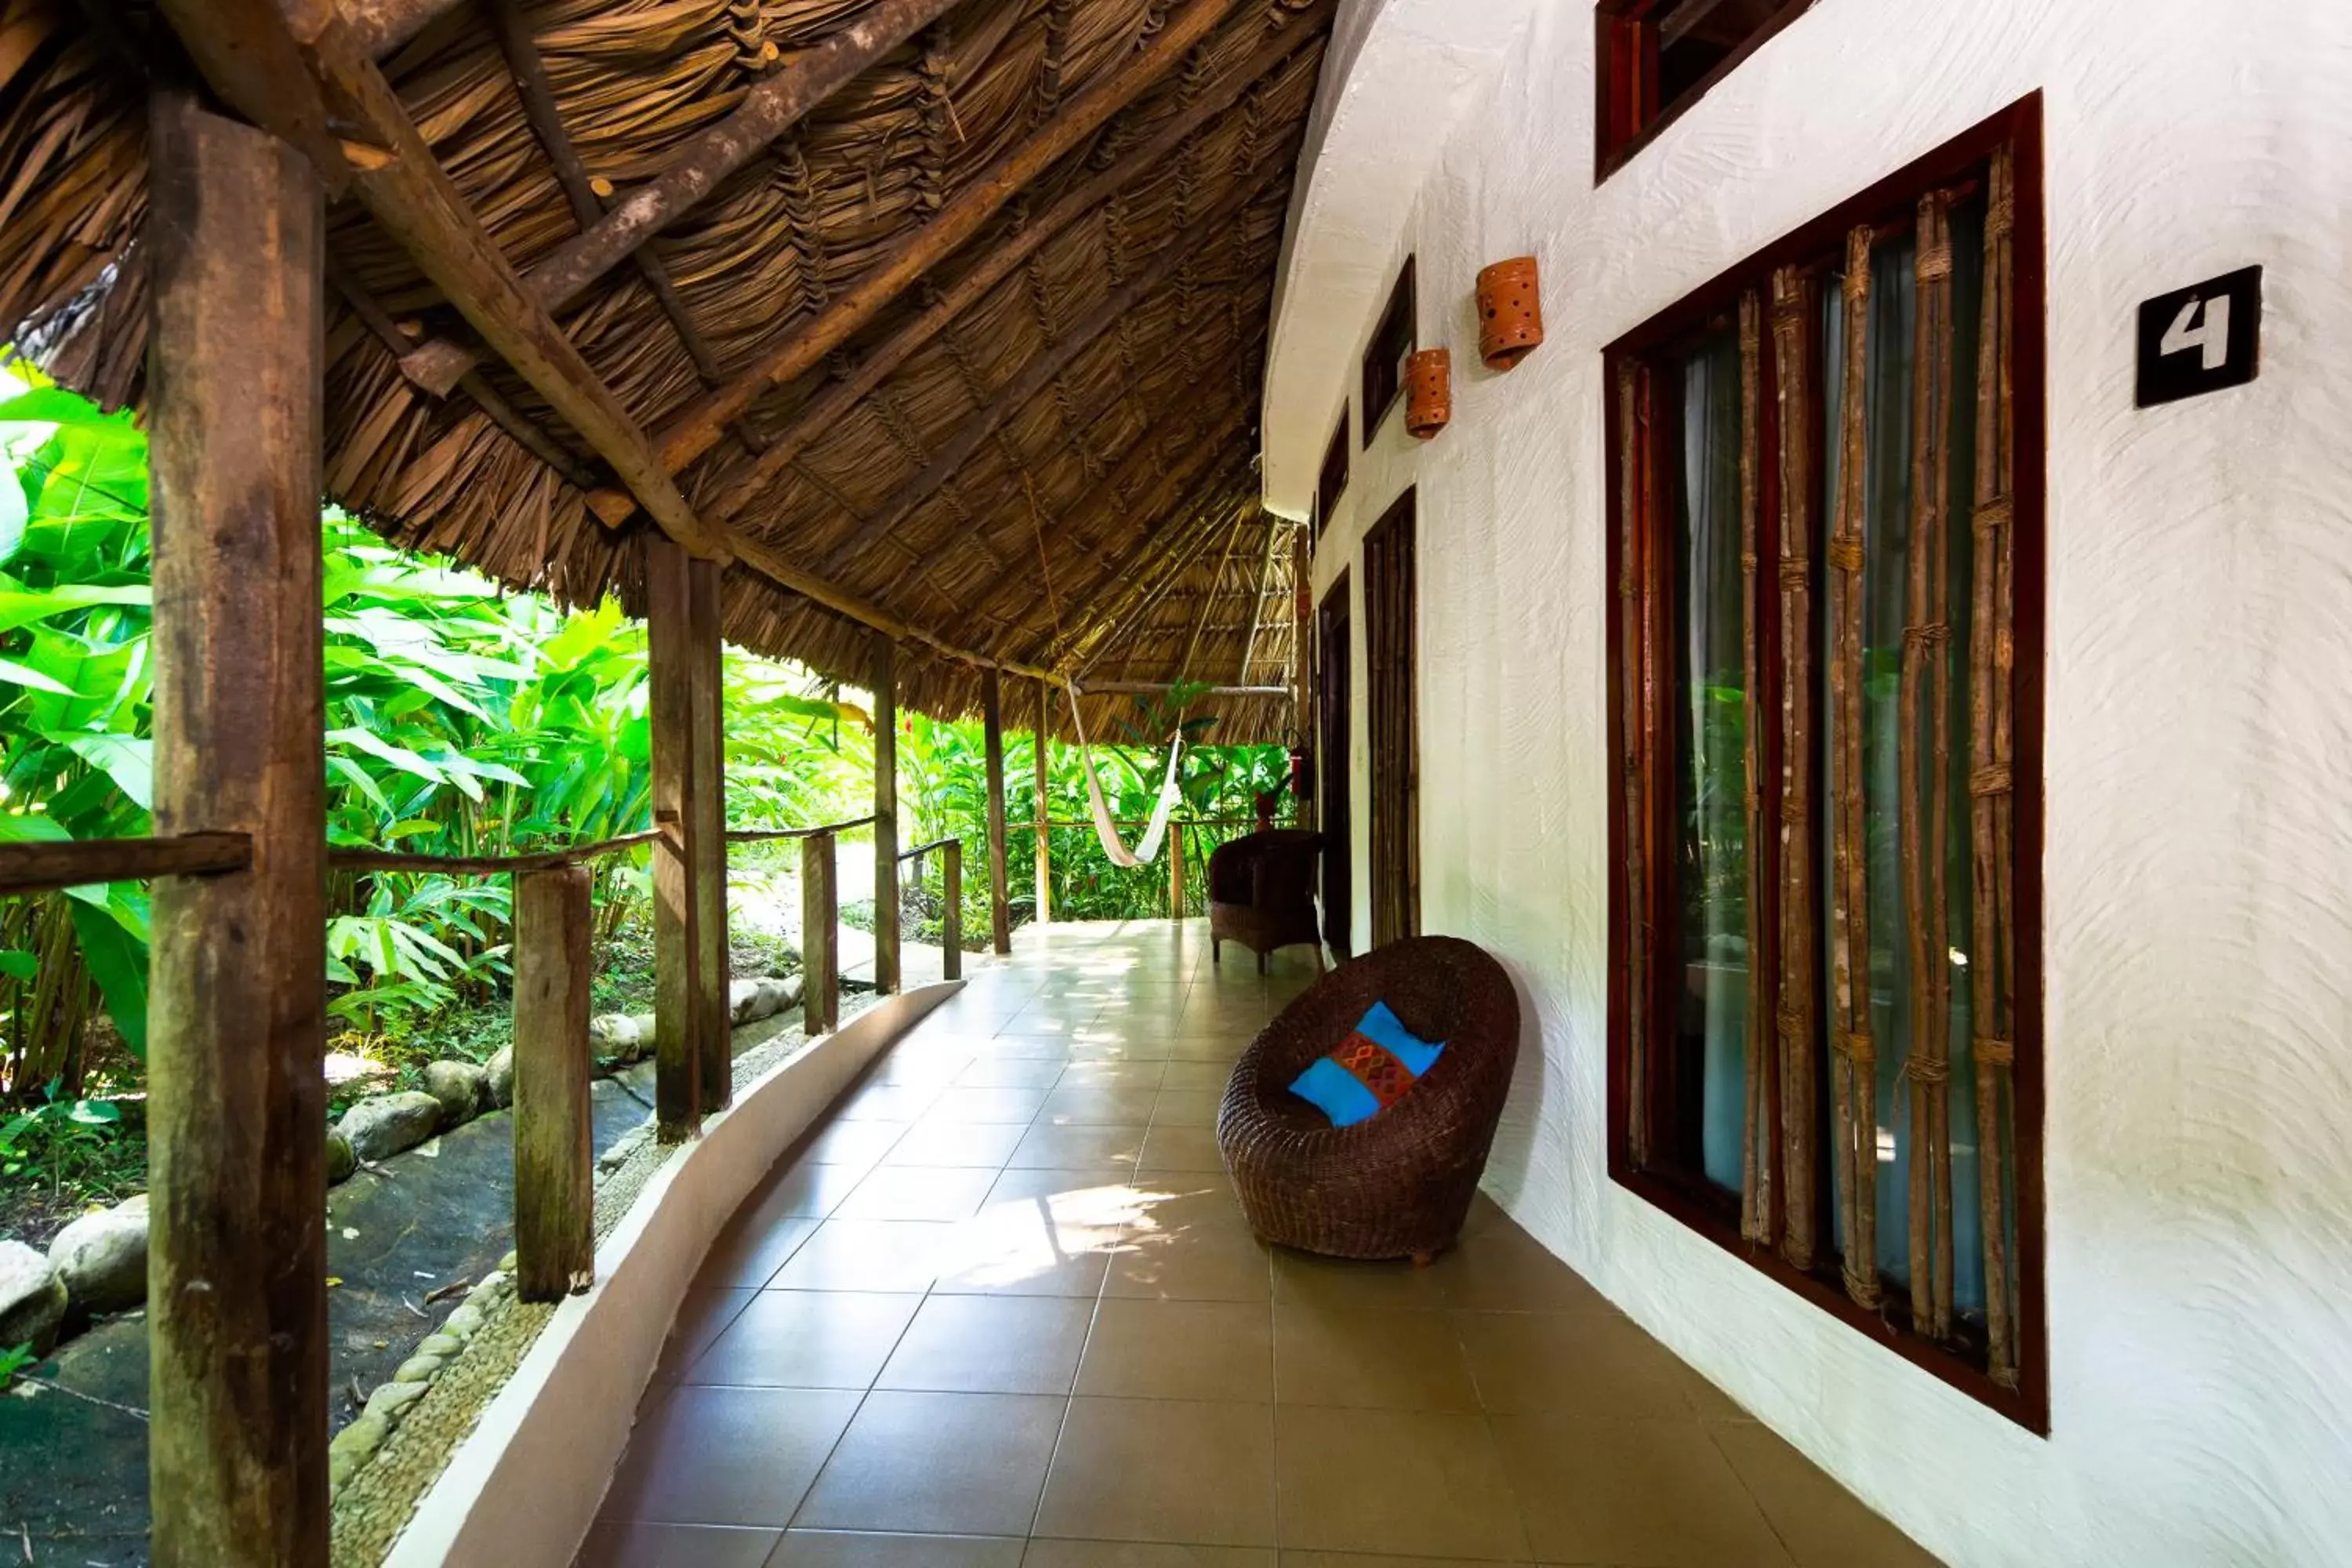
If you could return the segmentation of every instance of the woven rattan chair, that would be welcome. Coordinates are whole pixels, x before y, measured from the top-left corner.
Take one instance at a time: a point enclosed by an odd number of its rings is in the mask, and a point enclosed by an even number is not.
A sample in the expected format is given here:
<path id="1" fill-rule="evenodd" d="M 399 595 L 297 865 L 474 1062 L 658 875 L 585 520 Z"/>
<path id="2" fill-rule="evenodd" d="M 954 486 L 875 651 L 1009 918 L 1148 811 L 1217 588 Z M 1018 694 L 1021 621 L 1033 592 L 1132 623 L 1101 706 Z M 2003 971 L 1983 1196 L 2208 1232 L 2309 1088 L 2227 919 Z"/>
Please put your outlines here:
<path id="1" fill-rule="evenodd" d="M 1229 1081 L 1217 1123 L 1219 1144 L 1251 1226 L 1265 1240 L 1332 1257 L 1363 1259 L 1410 1258 L 1423 1263 L 1454 1242 L 1471 1205 L 1512 1079 L 1519 1027 L 1517 996 L 1505 970 L 1478 946 L 1452 937 L 1423 937 L 1396 942 L 1335 970 L 1273 1020 L 1244 1052 Z M 1336 1047 L 1375 1001 L 1384 1001 L 1414 1035 L 1446 1045 L 1435 1064 L 1401 1100 L 1364 1121 L 1340 1129 L 1287 1087 L 1313 1060 Z"/>
<path id="2" fill-rule="evenodd" d="M 1319 833 L 1303 829 L 1258 831 L 1225 843 L 1212 852 L 1208 868 L 1213 962 L 1221 963 L 1222 942 L 1230 939 L 1255 952 L 1259 973 L 1265 973 L 1267 954 L 1282 947 L 1300 943 L 1313 945 L 1319 969 L 1322 950 L 1312 891 L 1323 840 Z"/>

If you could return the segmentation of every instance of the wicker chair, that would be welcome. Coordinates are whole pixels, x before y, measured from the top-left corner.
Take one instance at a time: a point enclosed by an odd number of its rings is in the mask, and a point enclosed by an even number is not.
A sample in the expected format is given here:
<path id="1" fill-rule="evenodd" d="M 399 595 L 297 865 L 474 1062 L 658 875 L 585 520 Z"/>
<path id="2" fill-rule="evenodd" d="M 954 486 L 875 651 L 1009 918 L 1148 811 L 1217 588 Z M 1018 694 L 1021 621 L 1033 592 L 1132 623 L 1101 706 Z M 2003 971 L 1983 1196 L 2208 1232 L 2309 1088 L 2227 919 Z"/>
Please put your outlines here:
<path id="1" fill-rule="evenodd" d="M 1266 955 L 1284 946 L 1304 943 L 1314 945 L 1318 969 L 1322 966 L 1320 938 L 1313 896 L 1316 869 L 1323 843 L 1321 835 L 1309 829 L 1260 831 L 1226 842 L 1211 853 L 1208 870 L 1213 962 L 1221 963 L 1222 942 L 1231 939 L 1256 953 L 1258 972 L 1265 973 Z"/>
<path id="2" fill-rule="evenodd" d="M 1471 1205 L 1512 1079 L 1520 1014 L 1510 979 L 1496 962 L 1473 943 L 1443 936 L 1398 941 L 1335 970 L 1270 1022 L 1240 1059 L 1227 1087 L 1216 1127 L 1220 1146 L 1248 1221 L 1260 1238 L 1323 1255 L 1360 1259 L 1411 1258 L 1423 1263 L 1455 1241 Z M 1312 1061 L 1336 1047 L 1375 1001 L 1384 1001 L 1411 1031 L 1446 1047 L 1429 1072 L 1398 1101 L 1364 1121 L 1339 1129 L 1287 1087 Z"/>

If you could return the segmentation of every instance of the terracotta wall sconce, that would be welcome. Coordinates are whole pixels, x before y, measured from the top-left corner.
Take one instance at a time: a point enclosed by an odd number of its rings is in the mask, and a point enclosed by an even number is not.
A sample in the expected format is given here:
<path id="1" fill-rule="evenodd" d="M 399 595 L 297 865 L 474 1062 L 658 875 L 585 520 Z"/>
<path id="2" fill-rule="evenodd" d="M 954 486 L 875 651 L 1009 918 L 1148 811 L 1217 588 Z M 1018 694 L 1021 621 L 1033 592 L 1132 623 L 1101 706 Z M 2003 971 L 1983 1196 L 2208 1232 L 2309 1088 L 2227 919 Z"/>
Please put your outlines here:
<path id="1" fill-rule="evenodd" d="M 1450 350 L 1440 347 L 1417 351 L 1407 360 L 1406 375 L 1408 393 L 1406 428 L 1412 437 L 1424 441 L 1433 438 L 1449 423 L 1451 415 Z"/>
<path id="2" fill-rule="evenodd" d="M 1508 372 L 1544 341 L 1537 258 L 1527 255 L 1489 265 L 1478 273 L 1476 293 L 1480 327 L 1480 353 L 1486 366 L 1499 372 Z"/>

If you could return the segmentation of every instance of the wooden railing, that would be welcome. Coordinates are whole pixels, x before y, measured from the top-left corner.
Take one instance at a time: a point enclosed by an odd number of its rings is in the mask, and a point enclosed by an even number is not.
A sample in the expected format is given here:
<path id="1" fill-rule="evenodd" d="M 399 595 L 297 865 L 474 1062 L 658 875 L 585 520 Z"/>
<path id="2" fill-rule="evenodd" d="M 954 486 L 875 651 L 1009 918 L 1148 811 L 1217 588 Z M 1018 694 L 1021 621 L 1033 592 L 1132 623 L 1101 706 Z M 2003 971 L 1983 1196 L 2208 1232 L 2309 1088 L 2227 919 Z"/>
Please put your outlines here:
<path id="1" fill-rule="evenodd" d="M 961 870 L 962 847 L 960 839 L 950 836 L 901 851 L 898 858 L 900 863 L 913 862 L 919 882 L 924 858 L 936 852 L 941 858 L 943 884 L 940 944 L 943 979 L 960 980 L 962 962 L 961 928 Z"/>
<path id="2" fill-rule="evenodd" d="M 509 875 L 513 879 L 514 1209 L 518 1291 L 527 1300 L 556 1300 L 588 1285 L 593 1273 L 593 1127 L 591 1121 L 590 989 L 593 971 L 591 862 L 661 840 L 666 829 L 655 829 L 560 848 L 516 854 L 454 856 L 330 846 L 325 856 L 330 868 L 360 873 L 428 872 L 457 877 Z M 253 865 L 252 841 L 244 834 L 210 832 L 152 838 L 0 844 L 0 897 L 26 896 L 89 884 L 243 870 Z M 802 840 L 803 899 L 803 1029 L 811 1037 L 837 1027 L 839 1017 L 835 847 L 841 834 L 873 825 L 871 816 L 809 827 L 730 830 L 731 844 Z M 904 859 L 945 847 L 951 889 L 960 880 L 960 846 L 945 841 L 909 851 Z M 657 1098 L 679 1077 L 701 1098 L 698 1078 L 665 1060 Z M 660 1031 L 665 1052 L 687 1043 L 686 1031 Z M 716 1003 L 723 1029 L 727 1002 L 722 977 Z"/>

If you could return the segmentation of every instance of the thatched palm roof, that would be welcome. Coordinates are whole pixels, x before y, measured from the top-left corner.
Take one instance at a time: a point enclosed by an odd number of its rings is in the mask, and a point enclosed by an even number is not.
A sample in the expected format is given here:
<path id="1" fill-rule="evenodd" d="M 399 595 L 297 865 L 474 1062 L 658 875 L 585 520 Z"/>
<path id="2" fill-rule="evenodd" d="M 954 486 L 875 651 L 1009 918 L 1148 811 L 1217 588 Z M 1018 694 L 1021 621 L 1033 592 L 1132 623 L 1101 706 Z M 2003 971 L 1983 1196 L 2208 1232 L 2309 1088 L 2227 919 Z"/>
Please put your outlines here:
<path id="1" fill-rule="evenodd" d="M 1263 344 L 1285 210 L 1333 0 L 284 0 L 285 14 L 328 15 L 383 79 L 500 265 L 535 286 L 615 232 L 612 214 L 677 186 L 716 136 L 819 82 L 877 34 L 887 48 L 785 130 L 546 310 L 618 409 L 598 426 L 513 354 L 491 351 L 367 187 L 371 137 L 337 126 L 361 188 L 330 205 L 327 490 L 389 535 L 577 604 L 614 589 L 637 603 L 644 535 L 683 516 L 728 544 L 725 632 L 739 644 L 854 678 L 867 668 L 875 623 L 900 636 L 903 700 L 944 714 L 976 703 L 981 663 L 1130 681 L 1282 682 L 1290 658 L 1289 536 L 1258 507 L 1255 461 Z M 172 28 L 142 0 L 5 0 L 0 17 L 0 321 L 59 378 L 112 405 L 140 400 L 143 361 L 144 109 L 149 84 L 186 69 Z M 1228 700 L 1223 739 L 1280 732 L 1286 702 Z M 212 0 L 166 0 L 206 77 L 220 81 L 190 20 Z"/>

